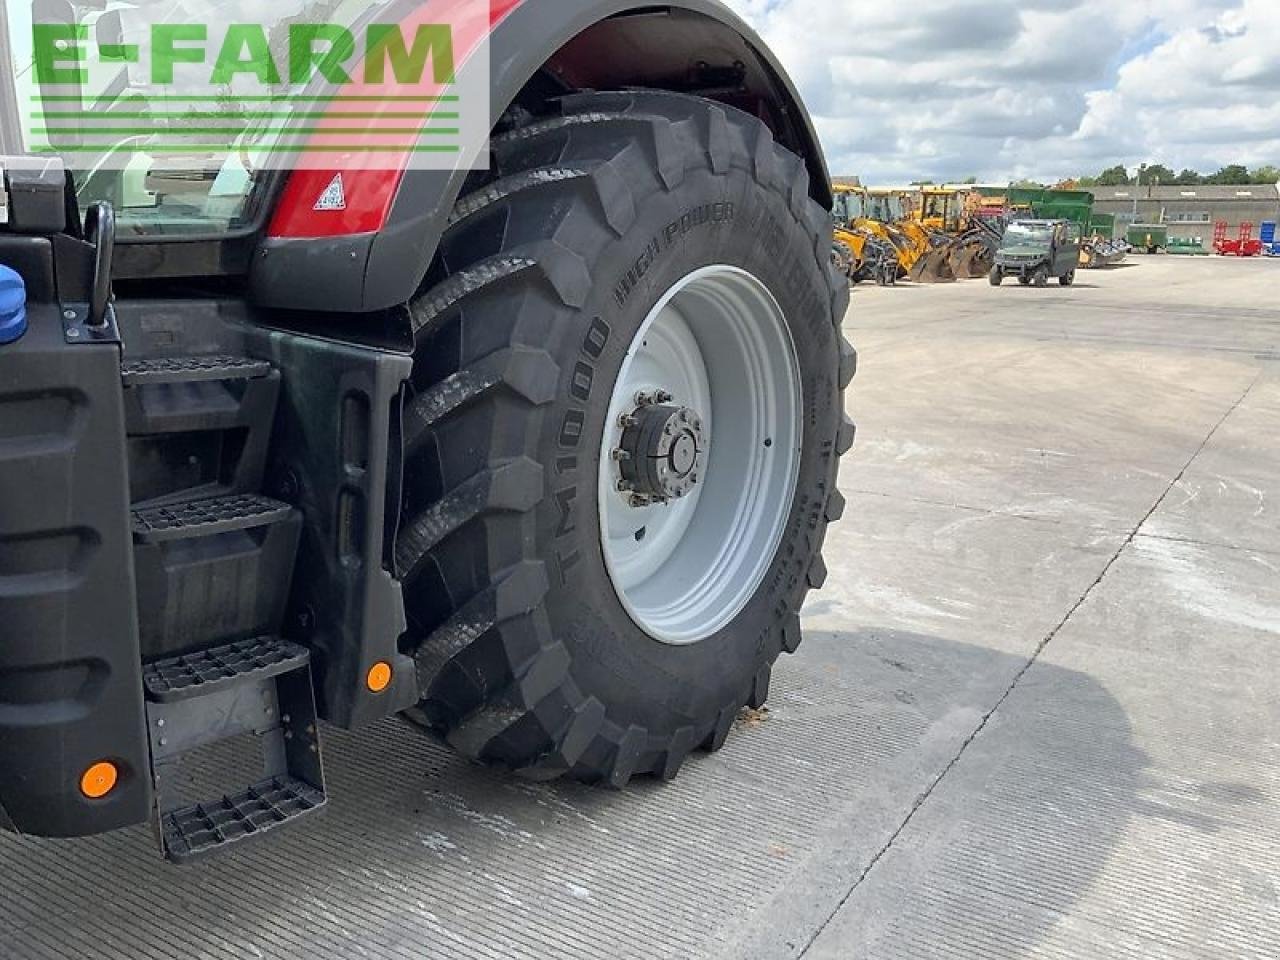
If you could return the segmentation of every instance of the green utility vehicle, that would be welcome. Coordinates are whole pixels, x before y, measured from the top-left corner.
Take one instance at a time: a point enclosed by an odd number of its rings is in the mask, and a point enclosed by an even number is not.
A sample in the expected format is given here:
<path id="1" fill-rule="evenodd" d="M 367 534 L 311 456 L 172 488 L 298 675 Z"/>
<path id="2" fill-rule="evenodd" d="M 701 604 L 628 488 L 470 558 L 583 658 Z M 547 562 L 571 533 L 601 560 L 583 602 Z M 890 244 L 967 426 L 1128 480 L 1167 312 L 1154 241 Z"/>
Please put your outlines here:
<path id="1" fill-rule="evenodd" d="M 1006 230 L 989 277 L 991 285 L 998 287 L 1006 276 L 1015 276 L 1022 285 L 1047 286 L 1050 277 L 1056 277 L 1063 287 L 1073 283 L 1080 256 L 1081 231 L 1078 223 L 1066 220 L 1027 219 L 1012 222 Z"/>

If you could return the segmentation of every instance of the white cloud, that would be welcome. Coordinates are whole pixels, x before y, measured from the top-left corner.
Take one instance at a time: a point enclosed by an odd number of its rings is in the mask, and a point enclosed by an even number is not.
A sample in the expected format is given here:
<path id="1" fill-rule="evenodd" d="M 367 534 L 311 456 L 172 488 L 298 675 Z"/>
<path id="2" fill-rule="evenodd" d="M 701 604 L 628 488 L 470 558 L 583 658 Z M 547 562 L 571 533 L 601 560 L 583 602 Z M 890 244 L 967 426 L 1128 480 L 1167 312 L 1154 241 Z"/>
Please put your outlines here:
<path id="1" fill-rule="evenodd" d="M 1280 164 L 1280 12 L 1273 0 L 929 0 L 904 7 L 847 0 L 727 0 L 758 29 L 796 80 L 817 122 L 833 173 L 886 183 L 928 177 L 1002 180 L 1026 176 L 1049 179 L 1094 172 L 1117 162 L 1132 166 L 1146 160 L 1209 172 L 1226 163 Z"/>

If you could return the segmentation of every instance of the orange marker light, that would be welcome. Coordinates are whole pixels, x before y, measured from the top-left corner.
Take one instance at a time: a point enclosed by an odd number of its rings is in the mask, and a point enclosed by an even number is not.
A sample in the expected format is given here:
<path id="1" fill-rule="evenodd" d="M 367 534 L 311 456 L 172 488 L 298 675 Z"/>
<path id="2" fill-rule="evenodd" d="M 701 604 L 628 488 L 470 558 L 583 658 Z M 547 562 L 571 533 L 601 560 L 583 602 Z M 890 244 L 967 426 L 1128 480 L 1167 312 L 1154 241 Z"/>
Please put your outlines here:
<path id="1" fill-rule="evenodd" d="M 383 660 L 371 666 L 366 679 L 368 689 L 374 693 L 381 693 L 389 687 L 392 677 L 392 670 L 390 665 Z"/>
<path id="2" fill-rule="evenodd" d="M 118 782 L 118 771 L 115 765 L 107 761 L 101 761 L 90 766 L 83 774 L 80 783 L 80 789 L 85 796 L 91 799 L 98 799 L 108 795 Z"/>

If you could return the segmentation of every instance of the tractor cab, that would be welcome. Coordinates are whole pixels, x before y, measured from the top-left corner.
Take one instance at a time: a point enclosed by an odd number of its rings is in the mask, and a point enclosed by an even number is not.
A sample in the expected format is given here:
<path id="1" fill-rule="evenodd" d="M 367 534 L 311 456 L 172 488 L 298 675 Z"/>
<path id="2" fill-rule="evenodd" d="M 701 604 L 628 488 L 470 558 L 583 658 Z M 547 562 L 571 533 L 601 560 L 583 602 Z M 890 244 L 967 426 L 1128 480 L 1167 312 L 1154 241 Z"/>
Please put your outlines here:
<path id="1" fill-rule="evenodd" d="M 895 224 L 905 219 L 905 210 L 902 194 L 898 191 L 883 189 L 873 189 L 868 192 L 865 202 L 866 206 L 865 213 L 866 218 L 885 224 Z"/>
<path id="2" fill-rule="evenodd" d="M 841 227 L 847 227 L 856 220 L 866 216 L 865 192 L 862 188 L 836 186 L 833 196 L 832 217 L 835 225 Z"/>
<path id="3" fill-rule="evenodd" d="M 965 212 L 962 192 L 949 188 L 923 187 L 917 218 L 927 229 L 955 232 L 960 231 Z"/>

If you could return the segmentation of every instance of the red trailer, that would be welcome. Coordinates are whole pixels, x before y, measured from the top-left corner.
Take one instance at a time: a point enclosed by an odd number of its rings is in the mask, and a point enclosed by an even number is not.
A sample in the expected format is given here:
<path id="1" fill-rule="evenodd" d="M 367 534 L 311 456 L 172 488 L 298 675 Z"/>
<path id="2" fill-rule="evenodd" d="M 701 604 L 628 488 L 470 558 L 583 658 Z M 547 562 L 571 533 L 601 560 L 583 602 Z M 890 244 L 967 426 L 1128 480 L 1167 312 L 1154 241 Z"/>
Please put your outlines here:
<path id="1" fill-rule="evenodd" d="M 1249 221 L 1242 222 L 1239 226 L 1236 239 L 1228 239 L 1228 223 L 1224 221 L 1216 221 L 1214 231 L 1213 248 L 1219 255 L 1228 256 L 1249 257 L 1261 255 L 1263 247 L 1261 240 L 1253 237 L 1254 223 Z"/>

